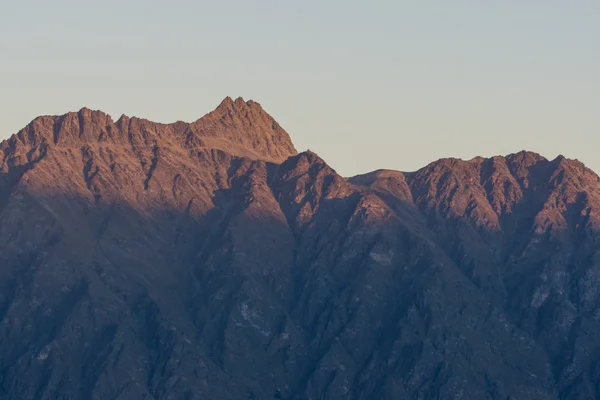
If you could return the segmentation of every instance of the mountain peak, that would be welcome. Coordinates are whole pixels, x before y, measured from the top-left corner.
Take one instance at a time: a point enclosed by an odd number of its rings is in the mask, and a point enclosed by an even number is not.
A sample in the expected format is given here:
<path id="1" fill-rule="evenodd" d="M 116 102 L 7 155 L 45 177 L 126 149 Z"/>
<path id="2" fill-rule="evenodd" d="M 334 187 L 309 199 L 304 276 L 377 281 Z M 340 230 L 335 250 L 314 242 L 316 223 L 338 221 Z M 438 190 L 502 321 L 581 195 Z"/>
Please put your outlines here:
<path id="1" fill-rule="evenodd" d="M 191 137 L 187 139 L 196 140 L 202 136 L 204 142 L 208 142 L 220 149 L 251 157 L 280 163 L 297 152 L 288 134 L 277 122 L 273 117 L 266 112 L 260 104 L 252 100 L 246 101 L 240 96 L 234 100 L 228 96 L 214 110 L 190 125 Z M 222 147 L 224 139 L 227 141 L 226 146 Z"/>
<path id="2" fill-rule="evenodd" d="M 89 108 L 84 106 L 78 112 L 78 114 L 84 115 L 88 115 L 92 113 L 93 111 L 93 110 Z"/>
<path id="3" fill-rule="evenodd" d="M 249 103 L 256 103 L 251 100 L 247 102 L 241 97 L 237 97 L 234 101 L 233 97 L 227 96 L 221 102 L 214 111 L 223 110 L 241 109 L 243 106 L 252 105 Z"/>
<path id="4" fill-rule="evenodd" d="M 216 109 L 228 109 L 234 106 L 234 101 L 230 96 L 226 96 L 217 107 Z"/>

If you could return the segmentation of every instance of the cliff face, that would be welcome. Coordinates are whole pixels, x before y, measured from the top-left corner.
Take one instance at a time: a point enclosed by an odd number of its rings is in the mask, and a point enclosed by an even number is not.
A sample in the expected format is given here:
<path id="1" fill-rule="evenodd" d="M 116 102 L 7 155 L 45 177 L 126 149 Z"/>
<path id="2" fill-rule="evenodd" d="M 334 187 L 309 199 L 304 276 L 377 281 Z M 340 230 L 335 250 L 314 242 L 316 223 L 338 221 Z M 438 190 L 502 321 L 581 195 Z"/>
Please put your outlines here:
<path id="1" fill-rule="evenodd" d="M 115 122 L 105 113 L 85 109 L 59 117 L 40 117 L 0 146 L 0 398 L 129 399 L 135 398 L 304 399 L 508 399 L 600 399 L 600 275 L 599 236 L 600 179 L 578 162 L 559 157 L 551 162 L 532 152 L 468 161 L 441 159 L 416 172 L 378 171 L 345 180 L 312 152 L 297 153 L 288 135 L 256 102 L 227 98 L 213 111 L 194 123 L 160 124 L 124 116 Z"/>

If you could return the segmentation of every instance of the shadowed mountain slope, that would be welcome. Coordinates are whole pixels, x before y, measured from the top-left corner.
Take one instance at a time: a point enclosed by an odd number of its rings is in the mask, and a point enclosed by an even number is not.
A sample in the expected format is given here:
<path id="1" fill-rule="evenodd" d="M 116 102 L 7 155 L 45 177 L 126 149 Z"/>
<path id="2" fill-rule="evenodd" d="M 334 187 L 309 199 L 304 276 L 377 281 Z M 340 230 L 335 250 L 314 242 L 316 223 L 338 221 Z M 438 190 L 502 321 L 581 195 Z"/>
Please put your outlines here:
<path id="1" fill-rule="evenodd" d="M 212 112 L 193 123 L 160 124 L 124 116 L 115 122 L 106 114 L 85 109 L 58 117 L 39 117 L 0 146 L 0 398 L 85 399 L 208 399 L 600 399 L 600 285 L 599 230 L 600 178 L 580 163 L 560 157 L 551 161 L 533 153 L 523 152 L 505 157 L 439 160 L 416 172 L 377 171 L 345 180 L 313 152 L 297 153 L 287 133 L 255 102 L 227 98 Z"/>

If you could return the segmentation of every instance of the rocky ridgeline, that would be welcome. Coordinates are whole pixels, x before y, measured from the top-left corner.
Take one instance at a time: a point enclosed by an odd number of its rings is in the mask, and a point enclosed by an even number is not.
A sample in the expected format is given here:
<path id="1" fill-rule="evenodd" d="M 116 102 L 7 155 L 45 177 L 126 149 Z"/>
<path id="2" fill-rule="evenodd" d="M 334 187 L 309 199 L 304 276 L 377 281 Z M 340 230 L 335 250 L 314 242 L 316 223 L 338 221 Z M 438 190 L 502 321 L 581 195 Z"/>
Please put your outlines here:
<path id="1" fill-rule="evenodd" d="M 580 163 L 560 157 L 551 161 L 531 152 L 474 160 L 441 159 L 414 173 L 382 170 L 344 179 L 313 152 L 297 153 L 287 133 L 256 102 L 227 98 L 212 112 L 193 123 L 160 124 L 124 116 L 116 121 L 102 112 L 85 109 L 57 117 L 39 117 L 0 146 L 0 399 L 144 399 L 600 399 L 600 294 L 599 177 Z"/>

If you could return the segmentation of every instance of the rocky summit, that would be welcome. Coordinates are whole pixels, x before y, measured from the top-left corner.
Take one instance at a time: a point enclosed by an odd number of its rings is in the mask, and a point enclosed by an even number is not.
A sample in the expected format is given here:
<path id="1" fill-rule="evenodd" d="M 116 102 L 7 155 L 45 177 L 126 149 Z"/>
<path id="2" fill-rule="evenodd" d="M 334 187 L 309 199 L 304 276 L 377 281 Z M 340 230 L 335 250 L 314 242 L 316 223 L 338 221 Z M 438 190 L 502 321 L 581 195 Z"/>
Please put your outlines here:
<path id="1" fill-rule="evenodd" d="M 600 178 L 579 162 L 561 157 L 551 160 L 530 152 L 469 160 L 441 159 L 413 173 L 381 170 L 345 179 L 313 152 L 297 153 L 287 133 L 257 102 L 226 98 L 216 109 L 195 122 L 164 124 L 123 116 L 116 121 L 103 112 L 85 109 L 61 116 L 41 116 L 0 145 L 0 397 L 4 399 L 508 399 L 600 399 Z"/>

